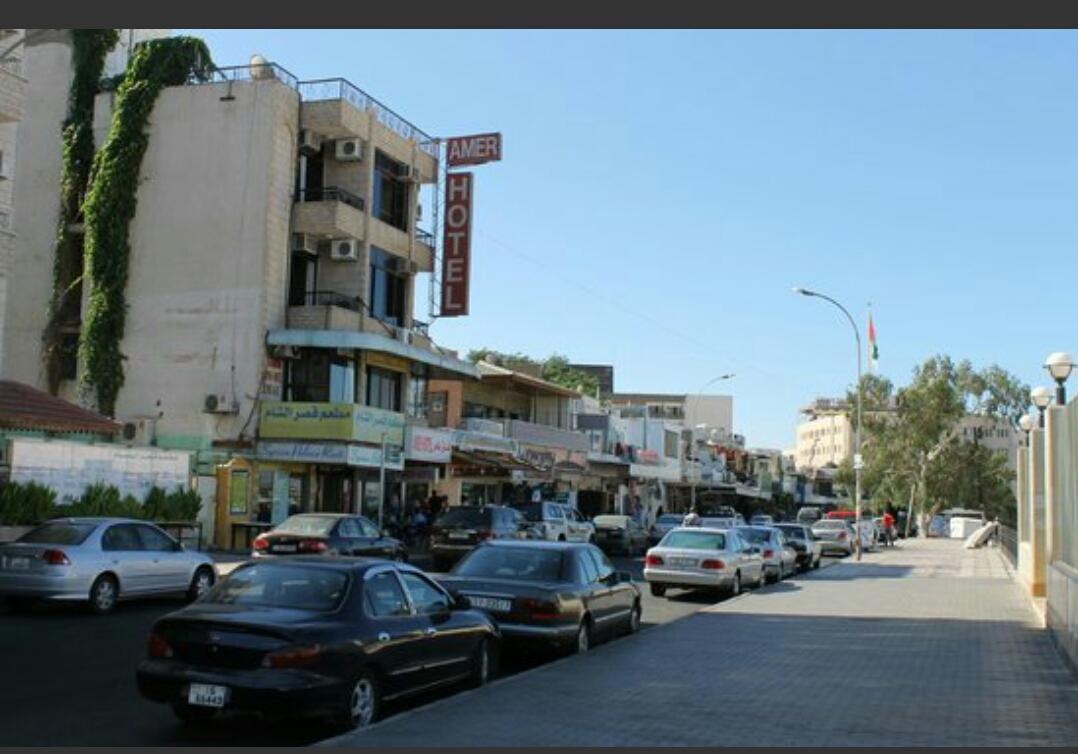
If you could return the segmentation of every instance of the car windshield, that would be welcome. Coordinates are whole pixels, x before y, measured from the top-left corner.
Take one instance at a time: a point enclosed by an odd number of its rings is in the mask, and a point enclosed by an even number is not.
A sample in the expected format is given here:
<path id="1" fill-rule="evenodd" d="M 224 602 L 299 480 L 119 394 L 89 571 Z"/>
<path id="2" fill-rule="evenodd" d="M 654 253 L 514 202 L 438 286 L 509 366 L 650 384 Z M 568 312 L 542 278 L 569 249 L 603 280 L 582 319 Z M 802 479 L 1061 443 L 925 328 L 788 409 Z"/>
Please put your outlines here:
<path id="1" fill-rule="evenodd" d="M 491 511 L 487 509 L 471 507 L 460 507 L 446 511 L 438 518 L 435 524 L 441 527 L 476 527 L 489 526 L 491 521 Z"/>
<path id="2" fill-rule="evenodd" d="M 600 515 L 593 518 L 593 523 L 597 526 L 624 527 L 626 523 L 626 517 L 618 516 Z"/>
<path id="3" fill-rule="evenodd" d="M 543 520 L 543 503 L 533 503 L 522 506 L 518 508 L 525 520 L 532 522 L 538 522 Z"/>
<path id="4" fill-rule="evenodd" d="M 804 530 L 800 527 L 791 526 L 787 527 L 779 527 L 788 537 L 795 539 L 804 539 L 805 537 Z"/>
<path id="5" fill-rule="evenodd" d="M 339 606 L 346 593 L 350 577 L 344 572 L 323 568 L 308 568 L 291 565 L 273 564 L 255 564 L 238 568 L 215 586 L 201 598 L 200 602 L 307 610 L 317 612 L 331 612 Z"/>
<path id="6" fill-rule="evenodd" d="M 770 530 L 754 528 L 745 528 L 739 530 L 745 539 L 755 544 L 765 543 L 769 541 L 771 536 Z"/>
<path id="7" fill-rule="evenodd" d="M 338 519 L 331 517 L 320 516 L 298 515 L 289 518 L 273 529 L 273 533 L 290 534 L 309 536 L 327 536 Z"/>
<path id="8" fill-rule="evenodd" d="M 525 547 L 480 547 L 472 552 L 457 564 L 452 573 L 456 576 L 516 579 L 528 581 L 560 581 L 563 568 L 563 551 Z"/>
<path id="9" fill-rule="evenodd" d="M 28 532 L 16 540 L 20 543 L 37 544 L 76 545 L 82 544 L 93 530 L 99 525 L 95 523 L 83 523 L 55 522 L 44 524 Z"/>
<path id="10" fill-rule="evenodd" d="M 724 550 L 726 546 L 726 538 L 724 534 L 711 532 L 677 531 L 672 531 L 666 535 L 660 543 L 661 547 L 710 550 Z"/>
<path id="11" fill-rule="evenodd" d="M 842 529 L 846 528 L 845 522 L 837 519 L 829 519 L 818 522 L 813 525 L 813 529 Z"/>
<path id="12" fill-rule="evenodd" d="M 660 516 L 657 523 L 664 524 L 680 524 L 684 517 L 676 514 L 665 514 Z"/>

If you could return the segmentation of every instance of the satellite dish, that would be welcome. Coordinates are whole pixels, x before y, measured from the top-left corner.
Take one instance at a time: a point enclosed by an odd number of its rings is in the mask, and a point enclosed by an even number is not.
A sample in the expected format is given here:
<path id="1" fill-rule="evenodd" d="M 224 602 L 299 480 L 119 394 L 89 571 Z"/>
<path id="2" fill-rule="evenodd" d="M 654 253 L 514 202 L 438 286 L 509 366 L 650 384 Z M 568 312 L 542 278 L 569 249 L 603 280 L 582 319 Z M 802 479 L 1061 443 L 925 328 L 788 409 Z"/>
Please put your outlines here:
<path id="1" fill-rule="evenodd" d="M 273 70 L 269 62 L 261 54 L 254 54 L 250 59 L 249 67 L 252 79 L 268 79 L 275 78 Z"/>

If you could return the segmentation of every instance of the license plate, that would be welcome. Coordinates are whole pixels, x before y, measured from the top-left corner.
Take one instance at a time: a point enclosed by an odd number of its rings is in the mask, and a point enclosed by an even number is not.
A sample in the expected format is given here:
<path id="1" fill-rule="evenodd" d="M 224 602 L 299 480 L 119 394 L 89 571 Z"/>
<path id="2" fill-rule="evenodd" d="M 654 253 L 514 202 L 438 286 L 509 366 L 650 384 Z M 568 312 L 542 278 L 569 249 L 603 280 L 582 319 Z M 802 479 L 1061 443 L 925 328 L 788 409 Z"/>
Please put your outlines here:
<path id="1" fill-rule="evenodd" d="M 270 548 L 274 552 L 297 552 L 298 548 L 297 545 L 277 545 Z"/>
<path id="2" fill-rule="evenodd" d="M 473 607 L 497 612 L 509 612 L 511 608 L 511 601 L 506 599 L 500 599 L 488 597 L 466 595 L 469 601 Z"/>
<path id="3" fill-rule="evenodd" d="M 695 559 L 689 558 L 669 558 L 667 561 L 670 566 L 677 567 L 694 567 L 697 562 Z"/>
<path id="4" fill-rule="evenodd" d="M 6 560 L 6 567 L 11 570 L 25 570 L 29 569 L 30 563 L 30 559 L 27 557 L 8 557 Z"/>
<path id="5" fill-rule="evenodd" d="M 449 539 L 460 540 L 468 539 L 469 535 L 464 532 L 450 532 L 448 535 Z"/>
<path id="6" fill-rule="evenodd" d="M 188 698 L 188 703 L 192 705 L 219 708 L 223 708 L 226 702 L 228 691 L 228 687 L 215 685 L 199 684 L 191 684 L 189 689 Z"/>

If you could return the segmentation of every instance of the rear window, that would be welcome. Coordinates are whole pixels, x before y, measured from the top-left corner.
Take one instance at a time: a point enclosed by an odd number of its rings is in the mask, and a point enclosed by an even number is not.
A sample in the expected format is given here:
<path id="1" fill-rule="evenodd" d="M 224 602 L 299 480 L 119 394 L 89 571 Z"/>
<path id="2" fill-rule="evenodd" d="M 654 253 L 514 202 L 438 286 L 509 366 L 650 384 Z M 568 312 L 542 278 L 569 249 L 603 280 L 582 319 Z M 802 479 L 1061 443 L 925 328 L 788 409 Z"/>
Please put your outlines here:
<path id="1" fill-rule="evenodd" d="M 457 576 L 517 579 L 528 581 L 562 581 L 563 565 L 563 552 L 556 550 L 522 547 L 480 547 L 473 551 L 457 564 L 452 573 Z"/>
<path id="2" fill-rule="evenodd" d="M 800 527 L 787 526 L 781 526 L 780 529 L 785 535 L 791 538 L 800 540 L 805 538 L 804 528 Z"/>
<path id="3" fill-rule="evenodd" d="M 16 541 L 21 543 L 38 544 L 81 545 L 99 524 L 93 523 L 57 523 L 46 523 L 26 533 Z"/>
<path id="4" fill-rule="evenodd" d="M 768 542 L 771 534 L 769 530 L 748 528 L 738 530 L 747 541 L 757 544 Z"/>
<path id="5" fill-rule="evenodd" d="M 813 526 L 814 529 L 843 529 L 847 527 L 844 521 L 836 519 L 828 519 L 815 523 Z"/>
<path id="6" fill-rule="evenodd" d="M 342 603 L 350 578 L 348 574 L 335 570 L 275 564 L 255 564 L 238 568 L 216 585 L 201 598 L 201 602 L 308 610 L 318 612 L 334 611 Z"/>
<path id="7" fill-rule="evenodd" d="M 492 513 L 489 509 L 471 508 L 460 507 L 448 510 L 438 518 L 435 524 L 442 527 L 452 527 L 456 526 L 469 527 L 490 527 L 492 519 Z"/>
<path id="8" fill-rule="evenodd" d="M 618 516 L 600 515 L 593 518 L 593 523 L 597 526 L 622 527 L 626 526 L 627 517 L 623 516 Z"/>
<path id="9" fill-rule="evenodd" d="M 683 520 L 684 517 L 679 515 L 670 515 L 664 514 L 658 518 L 658 523 L 665 524 L 680 524 Z"/>
<path id="10" fill-rule="evenodd" d="M 299 515 L 288 518 L 275 528 L 272 532 L 308 536 L 327 536 L 338 519 L 333 517 Z"/>
<path id="11" fill-rule="evenodd" d="M 724 550 L 726 546 L 726 538 L 724 534 L 718 533 L 682 531 L 674 531 L 667 534 L 660 543 L 661 547 L 693 549 Z"/>
<path id="12" fill-rule="evenodd" d="M 541 503 L 533 503 L 522 506 L 518 509 L 526 521 L 538 522 L 543 520 L 543 507 Z"/>

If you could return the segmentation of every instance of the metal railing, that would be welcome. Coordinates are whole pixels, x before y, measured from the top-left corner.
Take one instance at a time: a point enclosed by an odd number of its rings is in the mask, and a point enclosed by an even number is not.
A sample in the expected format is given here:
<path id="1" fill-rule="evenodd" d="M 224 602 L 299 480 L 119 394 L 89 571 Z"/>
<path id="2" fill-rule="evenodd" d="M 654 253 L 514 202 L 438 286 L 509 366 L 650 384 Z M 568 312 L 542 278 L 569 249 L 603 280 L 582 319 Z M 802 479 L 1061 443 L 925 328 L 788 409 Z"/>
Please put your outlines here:
<path id="1" fill-rule="evenodd" d="M 190 81 L 191 84 L 206 84 L 242 81 L 253 81 L 275 79 L 298 91 L 298 78 L 278 64 L 269 62 L 264 64 L 232 66 L 221 68 L 214 68 L 207 79 Z"/>
<path id="2" fill-rule="evenodd" d="M 999 523 L 997 533 L 1002 551 L 1014 565 L 1017 561 L 1017 533 L 1014 529 Z"/>
<path id="3" fill-rule="evenodd" d="M 302 305 L 309 306 L 335 306 L 357 312 L 362 311 L 362 302 L 358 296 L 351 296 L 337 291 L 325 290 L 305 291 Z"/>
<path id="4" fill-rule="evenodd" d="M 435 244 L 433 234 L 427 231 L 417 228 L 415 231 L 416 240 L 424 244 L 433 248 Z"/>
<path id="5" fill-rule="evenodd" d="M 320 101 L 342 99 L 348 102 L 358 109 L 365 111 L 373 108 L 380 123 L 407 139 L 415 139 L 419 144 L 419 148 L 433 157 L 438 158 L 438 145 L 435 139 L 418 128 L 389 108 L 344 78 L 332 78 L 298 82 L 298 90 L 303 101 Z"/>
<path id="6" fill-rule="evenodd" d="M 336 187 L 324 187 L 312 189 L 302 189 L 297 193 L 296 200 L 300 202 L 338 201 L 353 207 L 361 211 L 365 211 L 365 203 L 364 199 L 344 189 Z"/>

